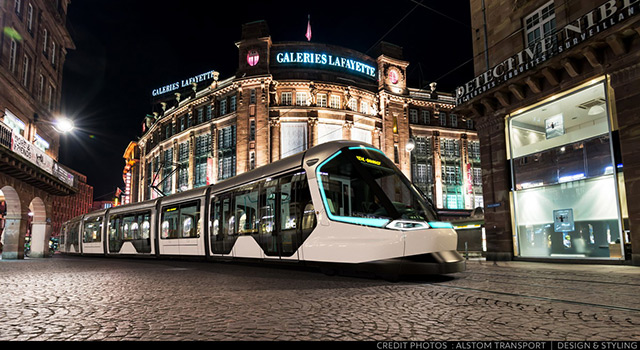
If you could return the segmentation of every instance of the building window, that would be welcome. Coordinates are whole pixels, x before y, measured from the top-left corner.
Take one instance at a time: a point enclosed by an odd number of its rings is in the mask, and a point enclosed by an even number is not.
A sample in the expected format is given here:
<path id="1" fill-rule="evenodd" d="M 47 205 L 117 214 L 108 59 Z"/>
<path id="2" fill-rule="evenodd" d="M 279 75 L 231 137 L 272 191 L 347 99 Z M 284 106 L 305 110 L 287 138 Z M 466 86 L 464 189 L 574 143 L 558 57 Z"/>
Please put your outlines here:
<path id="1" fill-rule="evenodd" d="M 4 123 L 12 129 L 12 131 L 24 136 L 25 124 L 25 123 L 7 109 L 5 109 L 4 119 Z"/>
<path id="2" fill-rule="evenodd" d="M 37 133 L 33 141 L 33 145 L 39 148 L 44 151 L 48 150 L 50 146 L 48 142 L 39 135 Z"/>
<path id="3" fill-rule="evenodd" d="M 427 167 L 426 164 L 415 164 L 414 172 L 415 174 L 415 182 L 418 183 L 424 184 L 427 180 L 426 171 Z"/>
<path id="4" fill-rule="evenodd" d="M 536 10 L 524 18 L 525 32 L 525 46 L 532 46 L 540 39 L 553 33 L 556 25 L 555 22 L 554 1 L 552 0 Z"/>
<path id="5" fill-rule="evenodd" d="M 299 106 L 307 106 L 307 93 L 305 92 L 296 92 L 296 105 Z"/>
<path id="6" fill-rule="evenodd" d="M 361 101 L 361 107 L 360 109 L 361 113 L 366 114 L 370 113 L 369 112 L 369 108 L 368 105 L 366 101 Z"/>
<path id="7" fill-rule="evenodd" d="M 19 16 L 21 16 L 22 6 L 22 1 L 20 0 L 15 0 L 14 5 L 14 9 L 15 13 Z"/>
<path id="8" fill-rule="evenodd" d="M 45 27 L 43 30 L 43 53 L 46 57 L 47 56 L 48 38 L 48 31 Z"/>
<path id="9" fill-rule="evenodd" d="M 251 170 L 255 169 L 255 152 L 251 151 L 253 152 L 250 152 L 249 163 L 249 169 Z"/>
<path id="10" fill-rule="evenodd" d="M 197 124 L 199 124 L 203 122 L 204 120 L 204 112 L 203 108 L 198 108 L 196 112 L 197 118 Z"/>
<path id="11" fill-rule="evenodd" d="M 451 193 L 447 193 L 445 197 L 444 197 L 446 201 L 446 208 L 449 209 L 463 209 L 464 207 L 462 201 L 462 196 L 461 194 Z"/>
<path id="12" fill-rule="evenodd" d="M 416 144 L 415 151 L 417 155 L 422 156 L 426 156 L 427 154 L 427 141 L 428 140 L 423 137 L 416 137 L 415 144 Z"/>
<path id="13" fill-rule="evenodd" d="M 30 34 L 31 32 L 32 34 L 33 22 L 33 7 L 31 3 L 29 3 L 27 9 L 27 28 Z"/>
<path id="14" fill-rule="evenodd" d="M 394 145 L 394 163 L 399 164 L 399 152 L 398 145 Z"/>
<path id="15" fill-rule="evenodd" d="M 427 125 L 431 124 L 430 123 L 430 111 L 424 110 L 422 110 L 422 124 Z"/>
<path id="16" fill-rule="evenodd" d="M 308 124 L 305 122 L 302 123 L 298 122 L 288 122 L 284 123 L 281 123 L 281 159 L 303 151 L 307 149 L 307 132 Z"/>
<path id="17" fill-rule="evenodd" d="M 43 101 L 44 88 L 44 86 L 45 80 L 44 82 L 44 77 L 41 73 L 39 76 L 38 89 L 37 95 L 39 103 Z"/>
<path id="18" fill-rule="evenodd" d="M 220 109 L 220 114 L 221 116 L 226 114 L 227 112 L 227 103 L 226 98 L 222 98 L 219 103 Z"/>
<path id="19" fill-rule="evenodd" d="M 207 185 L 207 181 L 208 159 L 210 154 L 211 146 L 211 134 L 204 134 L 196 137 L 195 141 L 196 145 L 194 157 L 195 163 L 194 187 L 199 187 Z"/>
<path id="20" fill-rule="evenodd" d="M 250 92 L 250 104 L 256 104 L 256 89 L 251 89 Z"/>
<path id="21" fill-rule="evenodd" d="M 52 39 L 51 56 L 51 63 L 55 68 L 56 60 L 56 44 Z"/>
<path id="22" fill-rule="evenodd" d="M 472 167 L 473 177 L 473 185 L 477 186 L 481 186 L 482 184 L 482 172 L 481 168 L 475 167 L 473 169 Z"/>
<path id="23" fill-rule="evenodd" d="M 456 127 L 458 126 L 457 119 L 457 115 L 454 114 L 450 114 L 450 126 L 452 127 Z"/>
<path id="24" fill-rule="evenodd" d="M 55 88 L 51 85 L 49 85 L 48 98 L 48 108 L 49 110 L 53 110 L 54 108 L 54 104 Z"/>
<path id="25" fill-rule="evenodd" d="M 327 107 L 327 94 L 317 94 L 317 106 L 322 107 Z"/>
<path id="26" fill-rule="evenodd" d="M 29 78 L 29 72 L 30 60 L 28 56 L 26 55 L 24 56 L 23 65 L 22 84 L 26 87 L 28 88 Z"/>
<path id="27" fill-rule="evenodd" d="M 468 152 L 470 157 L 474 159 L 480 159 L 480 143 L 477 141 L 469 141 L 468 146 Z"/>
<path id="28" fill-rule="evenodd" d="M 162 172 L 163 170 L 163 178 L 164 180 L 162 184 L 164 194 L 170 194 L 172 190 L 172 176 L 169 176 L 173 169 L 173 148 L 169 148 L 169 149 L 164 151 L 164 156 Z"/>
<path id="29" fill-rule="evenodd" d="M 441 150 L 444 156 L 451 157 L 460 157 L 459 140 L 451 139 L 446 139 L 442 138 L 441 141 Z"/>
<path id="30" fill-rule="evenodd" d="M 235 95 L 230 97 L 230 112 L 232 112 L 236 111 L 237 107 L 236 99 L 237 101 L 237 99 Z"/>
<path id="31" fill-rule="evenodd" d="M 10 47 L 9 66 L 9 70 L 13 73 L 15 73 L 16 67 L 17 46 L 16 40 L 12 39 L 11 40 Z"/>
<path id="32" fill-rule="evenodd" d="M 292 105 L 292 92 L 282 92 L 281 97 L 281 105 L 286 105 L 284 106 L 291 105 Z"/>
<path id="33" fill-rule="evenodd" d="M 340 103 L 341 103 L 340 100 L 341 100 L 340 96 L 335 95 L 331 95 L 330 100 L 330 107 L 332 108 L 339 109 L 341 108 Z"/>
<path id="34" fill-rule="evenodd" d="M 416 124 L 418 123 L 418 110 L 414 109 L 410 109 L 409 111 L 410 117 L 410 122 Z"/>
<path id="35" fill-rule="evenodd" d="M 213 106 L 209 105 L 207 106 L 206 107 L 206 120 L 208 121 L 212 119 L 212 107 Z"/>
<path id="36" fill-rule="evenodd" d="M 474 124 L 473 120 L 469 119 L 467 121 L 467 128 L 470 129 L 474 129 Z"/>
<path id="37" fill-rule="evenodd" d="M 178 162 L 180 165 L 178 172 L 177 185 L 177 190 L 184 191 L 188 189 L 189 160 L 189 142 L 187 141 L 179 144 L 178 153 Z"/>
<path id="38" fill-rule="evenodd" d="M 440 112 L 439 114 L 440 124 L 441 126 L 445 126 L 447 125 L 446 121 L 446 117 L 447 117 L 446 113 Z"/>
<path id="39" fill-rule="evenodd" d="M 249 141 L 255 141 L 256 125 L 256 123 L 254 119 L 250 120 L 249 137 Z"/>
<path id="40" fill-rule="evenodd" d="M 236 164 L 236 125 L 231 125 L 233 126 L 226 127 L 219 130 L 218 141 L 218 179 L 221 180 L 235 176 Z"/>
<path id="41" fill-rule="evenodd" d="M 350 99 L 348 105 L 349 109 L 353 111 L 357 111 L 357 103 L 356 99 Z"/>

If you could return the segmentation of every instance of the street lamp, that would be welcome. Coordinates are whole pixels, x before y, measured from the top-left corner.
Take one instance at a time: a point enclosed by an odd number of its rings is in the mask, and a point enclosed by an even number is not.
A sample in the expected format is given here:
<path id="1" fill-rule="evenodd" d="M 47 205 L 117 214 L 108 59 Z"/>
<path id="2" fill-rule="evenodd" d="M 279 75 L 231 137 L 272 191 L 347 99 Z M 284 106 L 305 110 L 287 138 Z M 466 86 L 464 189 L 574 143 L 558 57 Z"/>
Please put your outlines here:
<path id="1" fill-rule="evenodd" d="M 413 138 L 409 138 L 405 147 L 408 152 L 412 152 L 415 148 L 415 142 Z"/>
<path id="2" fill-rule="evenodd" d="M 57 131 L 61 133 L 66 133 L 71 131 L 74 129 L 74 125 L 72 121 L 70 119 L 63 117 L 59 117 L 58 119 L 53 122 L 53 128 Z"/>

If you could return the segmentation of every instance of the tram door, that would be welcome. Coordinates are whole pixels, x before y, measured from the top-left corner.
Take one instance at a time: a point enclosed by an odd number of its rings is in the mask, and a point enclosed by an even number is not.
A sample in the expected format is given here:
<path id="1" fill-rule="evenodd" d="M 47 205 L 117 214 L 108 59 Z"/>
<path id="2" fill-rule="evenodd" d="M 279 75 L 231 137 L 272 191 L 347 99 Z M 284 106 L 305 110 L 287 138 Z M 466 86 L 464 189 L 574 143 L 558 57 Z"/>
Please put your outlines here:
<path id="1" fill-rule="evenodd" d="M 298 201 L 298 189 L 301 179 L 300 175 L 296 174 L 266 181 L 261 186 L 259 200 L 260 205 L 259 214 L 260 219 L 258 229 L 259 242 L 263 250 L 266 257 L 276 258 L 287 257 L 300 258 L 295 255 L 302 242 L 302 232 L 299 223 L 302 217 L 303 208 Z"/>

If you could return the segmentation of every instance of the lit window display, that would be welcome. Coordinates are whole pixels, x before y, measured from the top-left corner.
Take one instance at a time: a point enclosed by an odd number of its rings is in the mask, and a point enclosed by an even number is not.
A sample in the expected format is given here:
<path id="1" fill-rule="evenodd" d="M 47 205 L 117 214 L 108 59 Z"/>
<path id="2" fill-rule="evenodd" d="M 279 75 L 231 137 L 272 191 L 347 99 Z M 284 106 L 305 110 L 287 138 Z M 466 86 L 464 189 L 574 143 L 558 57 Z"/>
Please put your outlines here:
<path id="1" fill-rule="evenodd" d="M 509 135 L 513 186 L 514 209 L 518 254 L 524 257 L 619 258 L 621 254 L 621 225 L 616 174 L 611 142 L 607 101 L 604 83 L 598 83 L 509 117 Z"/>

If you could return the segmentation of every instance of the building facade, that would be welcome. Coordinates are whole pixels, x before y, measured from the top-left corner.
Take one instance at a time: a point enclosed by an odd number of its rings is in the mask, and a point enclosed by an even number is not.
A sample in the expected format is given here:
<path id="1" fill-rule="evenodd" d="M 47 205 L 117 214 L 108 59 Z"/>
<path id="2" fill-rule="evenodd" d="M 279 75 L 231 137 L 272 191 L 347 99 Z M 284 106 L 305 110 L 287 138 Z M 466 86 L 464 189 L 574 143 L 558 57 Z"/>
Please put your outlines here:
<path id="1" fill-rule="evenodd" d="M 1 235 L 3 246 L 2 259 L 24 258 L 23 245 L 28 230 L 31 234 L 31 256 L 35 257 L 48 252 L 48 241 L 52 228 L 54 198 L 78 193 L 77 179 L 71 171 L 57 162 L 60 139 L 55 122 L 60 110 L 63 67 L 67 50 L 75 47 L 66 26 L 67 0 L 50 1 L 46 0 L 0 0 L 0 105 L 0 198 L 5 202 Z"/>
<path id="2" fill-rule="evenodd" d="M 481 145 L 481 151 L 488 258 L 493 260 L 526 259 L 640 264 L 640 201 L 636 200 L 640 162 L 639 132 L 640 54 L 640 2 L 636 0 L 596 0 L 569 2 L 543 0 L 521 1 L 493 1 L 471 0 L 475 76 L 456 90 L 457 113 L 475 121 Z"/>
<path id="3" fill-rule="evenodd" d="M 452 95 L 436 93 L 434 84 L 431 90 L 413 89 L 406 85 L 406 68 L 410 63 L 402 59 L 402 48 L 382 42 L 375 58 L 347 48 L 311 42 L 273 42 L 265 22 L 259 21 L 243 25 L 241 39 L 236 44 L 238 51 L 238 68 L 235 76 L 223 79 L 214 71 L 154 89 L 152 95 L 156 98 L 153 113 L 145 118 L 142 137 L 137 143 L 138 153 L 128 149 L 125 155 L 124 179 L 133 178 L 130 193 L 124 193 L 124 198 L 141 201 L 214 183 L 302 151 L 320 143 L 341 139 L 360 140 L 382 149 L 410 179 L 441 209 L 472 209 L 482 204 L 481 184 L 472 177 L 479 174 L 479 144 L 473 124 L 452 112 L 454 100 Z"/>

